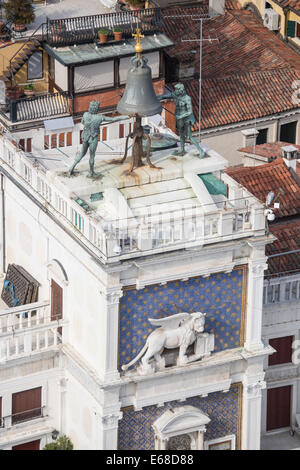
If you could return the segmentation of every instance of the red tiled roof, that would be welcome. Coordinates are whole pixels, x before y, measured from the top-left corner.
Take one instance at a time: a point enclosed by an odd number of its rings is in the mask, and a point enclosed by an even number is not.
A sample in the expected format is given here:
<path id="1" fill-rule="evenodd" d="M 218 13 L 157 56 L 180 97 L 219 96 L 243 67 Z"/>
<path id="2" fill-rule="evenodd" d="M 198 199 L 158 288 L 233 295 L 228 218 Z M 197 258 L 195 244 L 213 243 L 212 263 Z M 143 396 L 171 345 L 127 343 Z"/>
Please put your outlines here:
<path id="1" fill-rule="evenodd" d="M 273 244 L 267 245 L 266 252 L 268 256 L 281 253 L 287 253 L 287 252 L 300 249 L 300 218 L 287 221 L 281 221 L 270 226 L 271 233 L 276 236 L 277 240 Z M 266 273 L 267 276 L 272 276 L 280 274 L 293 274 L 300 271 L 300 252 L 298 253 L 286 254 L 279 256 L 268 258 L 268 270 Z"/>
<path id="2" fill-rule="evenodd" d="M 242 8 L 240 2 L 239 4 L 238 0 L 225 0 L 225 9 L 228 10 L 233 10 L 240 9 Z"/>
<path id="3" fill-rule="evenodd" d="M 300 0 L 272 0 L 283 8 L 288 8 L 295 11 L 295 12 L 300 13 Z"/>
<path id="4" fill-rule="evenodd" d="M 203 38 L 219 39 L 216 41 L 203 41 L 202 78 L 218 78 L 243 72 L 254 71 L 272 70 L 284 67 L 290 67 L 300 69 L 300 56 L 285 44 L 273 33 L 266 28 L 249 10 L 230 10 L 224 14 L 203 22 Z M 175 42 L 175 46 L 168 48 L 167 53 L 170 57 L 182 56 L 184 52 L 199 51 L 199 42 L 182 42 L 182 39 L 199 39 L 199 21 L 193 20 L 191 16 L 183 16 L 192 14 L 196 18 L 202 14 L 202 8 L 196 7 L 177 7 L 163 8 L 163 14 L 165 18 L 165 33 Z M 199 71 L 199 53 L 195 53 L 196 70 Z M 181 19 L 177 17 L 183 15 Z"/>
<path id="5" fill-rule="evenodd" d="M 273 209 L 277 219 L 282 217 L 300 214 L 300 187 L 294 179 L 289 171 L 282 158 L 278 158 L 273 162 L 255 167 L 240 167 L 230 168 L 226 170 L 227 174 L 237 181 L 247 189 L 262 202 L 266 201 L 267 194 L 272 190 L 276 196 L 280 189 L 281 193 L 276 202 L 280 202 L 280 209 Z"/>
<path id="6" fill-rule="evenodd" d="M 300 79 L 300 56 L 286 45 L 273 33 L 266 28 L 262 24 L 250 11 L 242 10 L 228 10 L 225 14 L 203 22 L 203 38 L 218 39 L 210 42 L 206 40 L 203 42 L 202 71 L 202 105 L 203 129 L 210 128 L 270 115 L 298 108 L 292 99 L 291 87 L 293 82 Z M 195 59 L 195 73 L 199 73 L 199 42 L 181 42 L 182 39 L 199 39 L 199 21 L 193 21 L 190 16 L 185 16 L 179 19 L 167 17 L 171 15 L 195 15 L 200 14 L 202 10 L 197 7 L 167 7 L 163 11 L 165 18 L 165 32 L 176 44 L 165 52 L 170 56 L 180 61 L 193 50 Z M 198 95 L 199 85 L 196 77 L 184 81 L 187 90 L 192 98 L 195 116 L 198 117 Z"/>
<path id="7" fill-rule="evenodd" d="M 270 143 L 266 143 L 258 145 L 254 146 L 256 147 L 251 146 L 238 149 L 239 152 L 258 155 L 269 159 L 277 158 L 282 156 L 282 147 L 285 146 L 291 146 L 291 145 L 296 148 L 300 154 L 300 145 L 297 145 L 284 142 L 276 141 L 278 142 Z"/>
<path id="8" fill-rule="evenodd" d="M 207 129 L 267 116 L 297 108 L 292 99 L 290 91 L 292 87 L 293 82 L 300 79 L 300 72 L 290 69 L 280 69 L 260 72 L 251 72 L 239 75 L 237 74 L 230 77 L 204 79 L 202 82 L 202 112 L 201 129 Z M 193 110 L 197 121 L 199 105 L 198 99 L 199 93 L 199 81 L 194 79 L 184 82 L 187 93 L 191 96 L 193 104 Z M 199 127 L 196 123 L 195 130 Z"/>

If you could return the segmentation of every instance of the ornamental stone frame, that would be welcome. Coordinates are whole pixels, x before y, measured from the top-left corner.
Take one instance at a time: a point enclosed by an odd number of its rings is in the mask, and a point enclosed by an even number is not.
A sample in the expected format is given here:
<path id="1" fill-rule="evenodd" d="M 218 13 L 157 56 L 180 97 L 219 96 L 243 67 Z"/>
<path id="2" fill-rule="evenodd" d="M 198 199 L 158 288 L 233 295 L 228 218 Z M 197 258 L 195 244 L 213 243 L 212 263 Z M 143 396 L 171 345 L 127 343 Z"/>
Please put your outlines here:
<path id="1" fill-rule="evenodd" d="M 204 450 L 204 434 L 206 430 L 206 425 L 210 422 L 210 418 L 205 413 L 193 406 L 187 405 L 185 406 L 171 408 L 162 414 L 152 425 L 155 435 L 155 450 L 167 450 L 170 445 L 174 445 L 174 438 L 176 437 L 180 445 L 182 444 L 185 450 Z M 190 442 L 190 449 L 185 449 L 186 445 Z M 182 450 L 181 448 L 175 450 Z"/>

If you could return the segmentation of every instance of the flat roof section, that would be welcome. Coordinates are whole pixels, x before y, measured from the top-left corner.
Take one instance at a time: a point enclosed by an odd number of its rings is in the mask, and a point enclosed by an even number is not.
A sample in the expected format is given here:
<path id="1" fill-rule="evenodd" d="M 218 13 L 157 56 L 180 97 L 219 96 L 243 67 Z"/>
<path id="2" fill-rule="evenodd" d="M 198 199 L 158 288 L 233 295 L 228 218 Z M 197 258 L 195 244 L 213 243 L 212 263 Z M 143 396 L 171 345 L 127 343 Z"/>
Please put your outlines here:
<path id="1" fill-rule="evenodd" d="M 130 56 L 135 54 L 134 47 L 136 43 L 135 38 L 125 39 L 123 44 L 107 44 L 103 46 L 95 43 L 83 44 L 56 48 L 45 44 L 43 46 L 47 53 L 66 66 L 81 65 L 106 61 L 117 57 Z M 160 33 L 149 36 L 145 36 L 141 41 L 144 53 L 150 52 L 175 45 L 166 35 Z"/>

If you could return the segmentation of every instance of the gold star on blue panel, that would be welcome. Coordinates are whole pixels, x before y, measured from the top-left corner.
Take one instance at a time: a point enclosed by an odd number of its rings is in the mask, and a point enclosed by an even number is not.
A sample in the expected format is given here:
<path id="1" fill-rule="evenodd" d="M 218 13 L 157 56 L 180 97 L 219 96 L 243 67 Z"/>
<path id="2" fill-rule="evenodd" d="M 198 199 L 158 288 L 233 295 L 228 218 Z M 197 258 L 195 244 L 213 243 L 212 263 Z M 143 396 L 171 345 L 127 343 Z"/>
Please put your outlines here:
<path id="1" fill-rule="evenodd" d="M 118 440 L 118 450 L 155 450 L 153 425 L 154 421 L 166 411 L 170 407 L 189 405 L 196 407 L 208 415 L 211 421 L 207 426 L 205 434 L 205 440 L 209 440 L 235 434 L 237 443 L 239 443 L 239 431 L 241 419 L 241 409 L 240 405 L 241 399 L 241 388 L 238 384 L 234 384 L 227 393 L 218 392 L 212 393 L 204 398 L 197 396 L 189 398 L 184 402 L 180 402 L 173 401 L 162 407 L 152 406 L 146 407 L 139 411 L 134 411 L 133 407 L 123 409 L 123 418 L 119 421 Z"/>
<path id="2" fill-rule="evenodd" d="M 191 313 L 197 311 L 206 312 L 205 331 L 215 333 L 215 351 L 226 349 L 235 348 L 241 344 L 241 332 L 243 328 L 244 303 L 245 293 L 242 289 L 245 285 L 246 267 L 234 269 L 231 273 L 220 273 L 212 275 L 208 278 L 191 278 L 186 281 L 173 281 L 163 285 L 153 285 L 141 290 L 131 289 L 125 290 L 123 296 L 120 300 L 120 327 L 119 358 L 120 366 L 132 360 L 143 346 L 146 338 L 153 329 L 152 325 L 148 322 L 148 318 L 161 318 L 175 314 L 181 311 L 185 311 Z M 122 354 L 125 350 L 127 354 Z"/>

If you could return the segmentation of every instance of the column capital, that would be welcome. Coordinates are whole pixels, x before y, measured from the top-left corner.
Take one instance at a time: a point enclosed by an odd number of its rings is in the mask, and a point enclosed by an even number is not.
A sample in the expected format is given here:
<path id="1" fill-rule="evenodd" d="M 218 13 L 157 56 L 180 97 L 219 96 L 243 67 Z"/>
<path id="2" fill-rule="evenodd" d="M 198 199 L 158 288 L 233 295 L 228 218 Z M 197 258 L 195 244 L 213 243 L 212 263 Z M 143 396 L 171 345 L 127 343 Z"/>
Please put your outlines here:
<path id="1" fill-rule="evenodd" d="M 103 416 L 102 415 L 102 420 L 103 430 L 105 430 L 114 429 L 118 427 L 118 421 L 123 418 L 123 414 L 122 412 L 118 412 L 114 414 L 110 414 Z"/>
<path id="2" fill-rule="evenodd" d="M 268 266 L 265 260 L 261 260 L 257 261 L 254 260 L 249 262 L 249 267 L 251 268 L 252 272 L 258 276 L 263 276 L 266 269 L 268 269 Z"/>
<path id="3" fill-rule="evenodd" d="M 260 397 L 261 395 L 261 390 L 266 388 L 266 383 L 264 380 L 260 380 L 258 381 L 250 384 L 246 382 L 245 384 L 243 381 L 244 389 L 244 396 L 249 399 L 254 398 Z"/>
<path id="4" fill-rule="evenodd" d="M 104 293 L 107 303 L 113 305 L 118 304 L 120 299 L 123 295 L 123 291 L 122 288 L 119 287 L 115 289 L 107 289 Z"/>

